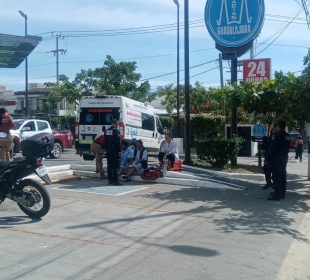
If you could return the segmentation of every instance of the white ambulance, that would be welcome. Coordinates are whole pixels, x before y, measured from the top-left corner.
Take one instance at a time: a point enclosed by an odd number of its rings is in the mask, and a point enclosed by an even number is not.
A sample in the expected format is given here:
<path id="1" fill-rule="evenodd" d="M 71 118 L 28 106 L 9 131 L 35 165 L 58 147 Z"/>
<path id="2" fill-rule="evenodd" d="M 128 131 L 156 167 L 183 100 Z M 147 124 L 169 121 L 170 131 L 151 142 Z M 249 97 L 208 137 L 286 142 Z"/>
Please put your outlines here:
<path id="1" fill-rule="evenodd" d="M 158 116 L 156 115 L 154 107 L 122 96 L 90 96 L 86 97 L 82 97 L 80 101 L 76 119 L 75 136 L 75 144 L 76 152 L 82 156 L 84 160 L 93 160 L 94 158 L 90 151 L 90 143 L 98 136 L 104 134 L 104 131 L 110 127 L 113 119 L 118 119 L 121 139 L 125 139 L 130 140 L 134 138 L 142 140 L 149 152 L 158 152 L 160 142 L 163 138 L 164 131 L 162 127 Z"/>

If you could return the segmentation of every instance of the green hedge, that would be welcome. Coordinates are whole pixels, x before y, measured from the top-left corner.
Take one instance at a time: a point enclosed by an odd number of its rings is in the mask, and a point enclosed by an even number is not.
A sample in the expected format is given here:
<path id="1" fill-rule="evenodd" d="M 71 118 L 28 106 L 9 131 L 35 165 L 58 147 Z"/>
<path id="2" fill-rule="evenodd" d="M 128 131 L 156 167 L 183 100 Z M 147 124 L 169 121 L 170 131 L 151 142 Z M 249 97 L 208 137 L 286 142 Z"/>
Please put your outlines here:
<path id="1" fill-rule="evenodd" d="M 201 114 L 197 115 L 191 115 L 190 120 L 191 145 L 194 146 L 196 141 L 207 138 L 224 137 L 225 133 L 225 116 L 221 115 L 207 114 Z M 180 136 L 182 138 L 184 138 L 184 128 L 185 124 L 183 115 L 180 119 L 180 129 L 181 127 Z M 176 131 L 177 121 L 174 117 L 173 131 Z"/>
<path id="2" fill-rule="evenodd" d="M 244 142 L 245 141 L 241 138 L 228 139 L 220 137 L 215 138 L 207 139 L 196 141 L 196 148 L 197 154 L 199 159 L 203 160 L 210 164 L 213 167 L 222 168 L 232 159 L 236 157 L 238 153 Z"/>
<path id="3" fill-rule="evenodd" d="M 192 141 L 194 141 L 193 143 L 202 139 L 205 139 L 217 137 L 223 137 L 224 135 L 225 123 L 225 117 L 220 115 L 205 114 L 201 114 L 201 115 L 191 117 L 191 123 L 190 121 L 191 129 Z"/>

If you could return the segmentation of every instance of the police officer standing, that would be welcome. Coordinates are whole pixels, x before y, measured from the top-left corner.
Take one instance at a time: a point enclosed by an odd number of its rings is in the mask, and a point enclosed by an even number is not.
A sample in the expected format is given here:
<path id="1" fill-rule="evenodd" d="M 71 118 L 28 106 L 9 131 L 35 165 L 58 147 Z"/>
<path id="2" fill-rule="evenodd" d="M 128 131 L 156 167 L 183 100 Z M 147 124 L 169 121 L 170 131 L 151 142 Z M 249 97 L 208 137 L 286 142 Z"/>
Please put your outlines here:
<path id="1" fill-rule="evenodd" d="M 105 131 L 105 143 L 107 158 L 107 166 L 108 180 L 108 184 L 119 185 L 121 185 L 118 179 L 119 160 L 120 158 L 121 148 L 120 137 L 120 133 L 117 127 L 118 127 L 118 120 L 114 119 L 111 124 L 111 127 Z"/>
<path id="2" fill-rule="evenodd" d="M 286 168 L 288 160 L 289 146 L 290 142 L 290 138 L 289 134 L 285 131 L 286 123 L 284 120 L 279 120 L 276 127 L 275 131 L 274 136 L 272 136 L 269 153 L 269 160 L 271 161 L 271 165 L 273 177 L 273 181 L 274 191 L 268 199 L 268 200 L 272 200 L 277 201 L 285 198 L 286 188 Z"/>

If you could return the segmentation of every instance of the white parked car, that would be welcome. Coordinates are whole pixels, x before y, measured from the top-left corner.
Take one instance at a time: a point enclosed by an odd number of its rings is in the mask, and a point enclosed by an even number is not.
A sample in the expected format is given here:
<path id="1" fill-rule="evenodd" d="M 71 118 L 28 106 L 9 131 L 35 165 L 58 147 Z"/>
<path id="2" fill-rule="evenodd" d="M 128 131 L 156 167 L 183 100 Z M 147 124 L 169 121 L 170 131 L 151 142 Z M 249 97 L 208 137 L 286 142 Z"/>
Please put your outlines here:
<path id="1" fill-rule="evenodd" d="M 13 138 L 13 145 L 12 149 L 13 153 L 19 152 L 19 145 L 21 141 L 29 137 L 43 132 L 52 134 L 52 130 L 50 125 L 48 121 L 43 120 L 33 119 L 14 119 L 14 122 L 16 126 L 16 130 L 10 130 L 10 132 Z"/>

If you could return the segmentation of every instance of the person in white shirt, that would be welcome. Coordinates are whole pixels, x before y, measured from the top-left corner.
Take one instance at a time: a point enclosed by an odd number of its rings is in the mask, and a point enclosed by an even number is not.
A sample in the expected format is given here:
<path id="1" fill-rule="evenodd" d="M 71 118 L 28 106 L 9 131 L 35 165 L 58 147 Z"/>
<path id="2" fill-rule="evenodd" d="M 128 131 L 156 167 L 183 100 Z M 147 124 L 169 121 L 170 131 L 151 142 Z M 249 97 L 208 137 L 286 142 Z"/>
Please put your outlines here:
<path id="1" fill-rule="evenodd" d="M 168 132 L 167 132 L 165 134 L 165 139 L 161 142 L 159 151 L 158 158 L 161 164 L 163 164 L 163 161 L 165 158 L 169 160 L 171 164 L 171 168 L 175 167 L 174 166 L 175 160 L 179 158 L 176 142 L 173 141 L 173 138 L 172 133 Z"/>

